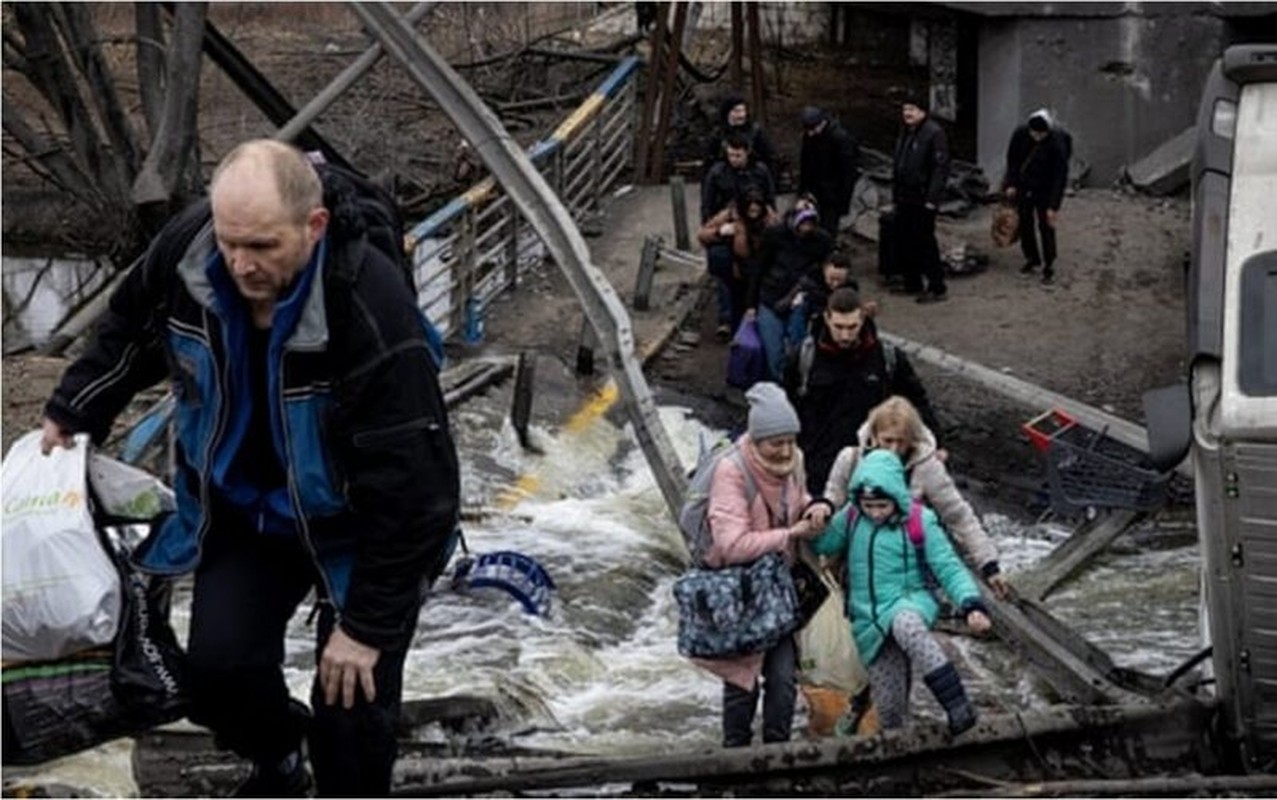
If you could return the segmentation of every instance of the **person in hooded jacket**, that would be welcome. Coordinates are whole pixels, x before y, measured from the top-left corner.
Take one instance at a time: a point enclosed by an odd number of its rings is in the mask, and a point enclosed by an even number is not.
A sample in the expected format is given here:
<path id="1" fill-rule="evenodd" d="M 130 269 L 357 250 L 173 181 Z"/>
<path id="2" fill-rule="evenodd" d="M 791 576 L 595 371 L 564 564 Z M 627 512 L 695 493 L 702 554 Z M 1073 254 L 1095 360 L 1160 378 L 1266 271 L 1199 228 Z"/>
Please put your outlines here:
<path id="1" fill-rule="evenodd" d="M 715 335 L 722 341 L 727 341 L 739 326 L 745 310 L 746 276 L 755 272 L 763 235 L 766 229 L 779 223 L 780 219 L 773 208 L 767 205 L 764 193 L 759 187 L 749 186 L 734 203 L 707 220 L 698 233 L 698 241 L 705 247 L 708 270 L 717 282 L 717 312 L 718 326 Z"/>
<path id="2" fill-rule="evenodd" d="M 858 444 L 840 451 L 829 473 L 823 496 L 838 508 L 845 504 L 847 487 L 856 466 L 864 455 L 877 448 L 892 451 L 903 461 L 911 495 L 935 510 L 947 533 L 952 535 L 962 553 L 1000 597 L 1006 597 L 1010 587 L 1000 569 L 997 548 L 968 502 L 963 498 L 945 464 L 944 453 L 937 448 L 935 438 L 911 403 L 904 397 L 892 396 L 874 408 L 858 432 Z"/>
<path id="3" fill-rule="evenodd" d="M 974 726 L 978 718 L 957 671 L 930 631 L 938 616 L 939 605 L 925 578 L 928 569 L 961 612 L 972 632 L 983 633 L 992 628 L 976 584 L 951 545 L 932 509 L 920 508 L 924 539 L 919 545 L 911 541 L 906 525 L 914 500 L 905 481 L 904 465 L 892 451 L 877 449 L 866 454 L 854 472 L 847 490 L 848 501 L 810 545 L 815 554 L 845 558 L 849 571 L 848 613 L 856 648 L 869 673 L 872 700 L 882 729 L 901 728 L 907 719 L 911 676 L 918 673 L 947 714 L 950 733 L 956 736 Z"/>
<path id="4" fill-rule="evenodd" d="M 875 323 L 856 290 L 844 286 L 830 295 L 818 337 L 808 337 L 787 367 L 787 387 L 798 411 L 802 426 L 799 442 L 805 456 L 809 490 L 816 494 L 824 490 L 831 467 L 842 448 L 857 444 L 857 433 L 872 409 L 890 396 L 897 394 L 909 398 L 932 431 L 938 427 L 925 390 L 904 352 L 882 342 L 878 337 Z"/>
<path id="5" fill-rule="evenodd" d="M 802 456 L 795 439 L 799 429 L 798 418 L 780 386 L 762 381 L 745 392 L 749 406 L 747 430 L 737 441 L 755 490 L 751 497 L 743 471 L 735 458 L 722 458 L 711 477 L 707 514 L 712 542 L 704 561 L 710 569 L 749 563 L 768 553 L 781 552 L 791 564 L 796 556 L 796 544 L 823 529 L 833 508 L 824 500 L 813 501 L 804 486 Z M 782 742 L 790 740 L 796 696 L 796 651 L 793 636 L 787 636 L 766 652 L 721 659 L 693 659 L 696 664 L 724 680 L 722 719 L 724 747 L 744 747 L 752 743 L 752 730 L 760 695 L 763 701 L 763 742 Z"/>
<path id="6" fill-rule="evenodd" d="M 707 170 L 715 163 L 725 158 L 725 148 L 727 139 L 734 134 L 743 138 L 747 143 L 752 163 L 762 163 L 774 176 L 777 166 L 775 149 L 760 124 L 751 118 L 747 102 L 743 95 L 733 93 L 724 98 L 720 104 L 718 126 L 707 145 L 704 163 Z"/>
<path id="7" fill-rule="evenodd" d="M 1009 142 L 1002 188 L 1007 199 L 1016 204 L 1019 221 L 1020 242 L 1025 261 L 1020 273 L 1029 274 L 1042 266 L 1042 283 L 1048 285 L 1054 282 L 1057 251 L 1056 230 L 1059 213 L 1068 179 L 1068 168 L 1072 147 L 1070 134 L 1055 123 L 1047 109 L 1038 109 L 1031 114 L 1026 123 L 1016 128 Z M 1037 247 L 1040 236 L 1041 250 Z"/>
<path id="8" fill-rule="evenodd" d="M 849 212 L 854 189 L 859 176 L 859 146 L 855 139 L 839 121 L 820 108 L 808 105 L 801 113 L 800 120 L 804 131 L 800 157 L 799 192 L 809 193 L 815 200 L 820 213 L 821 226 L 832 235 L 836 235 L 840 218 Z"/>
<path id="9" fill-rule="evenodd" d="M 782 223 L 765 230 L 756 269 L 750 274 L 745 300 L 746 318 L 756 319 L 767 363 L 769 379 L 778 383 L 783 380 L 787 353 L 798 346 L 806 332 L 806 322 L 801 303 L 795 304 L 795 289 L 805 276 L 816 273 L 833 250 L 833 239 L 819 225 L 818 211 L 808 199 L 801 197 L 784 216 Z"/>

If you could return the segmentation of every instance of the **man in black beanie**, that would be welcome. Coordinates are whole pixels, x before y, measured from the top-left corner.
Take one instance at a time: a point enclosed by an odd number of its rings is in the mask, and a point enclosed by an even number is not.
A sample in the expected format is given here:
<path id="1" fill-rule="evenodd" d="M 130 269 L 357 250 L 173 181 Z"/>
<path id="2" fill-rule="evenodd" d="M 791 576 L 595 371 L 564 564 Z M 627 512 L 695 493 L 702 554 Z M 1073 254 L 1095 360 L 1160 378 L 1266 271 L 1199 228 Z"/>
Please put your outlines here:
<path id="1" fill-rule="evenodd" d="M 1068 162 L 1071 155 L 1071 136 L 1056 125 L 1046 109 L 1039 109 L 1031 114 L 1026 123 L 1016 128 L 1008 146 L 1003 184 L 1006 199 L 1017 205 L 1021 248 L 1026 261 L 1020 272 L 1029 275 L 1039 266 L 1043 266 L 1042 283 L 1049 286 L 1054 280 L 1054 263 L 1056 259 L 1056 223 L 1068 178 Z M 1041 235 L 1041 252 L 1036 240 Z"/>
<path id="2" fill-rule="evenodd" d="M 897 254 L 904 277 L 904 288 L 907 293 L 916 294 L 919 303 L 939 302 L 948 298 L 935 232 L 935 219 L 938 206 L 942 199 L 949 169 L 949 153 L 946 135 L 940 125 L 930 118 L 925 101 L 915 96 L 908 96 L 901 101 L 902 128 L 894 148 L 893 193 Z"/>
<path id="3" fill-rule="evenodd" d="M 835 119 L 828 112 L 813 106 L 807 106 L 801 111 L 800 120 L 804 131 L 800 159 L 799 193 L 809 193 L 816 201 L 821 226 L 833 236 L 837 236 L 839 219 L 849 211 L 854 188 L 859 175 L 858 167 L 859 149 L 855 138 Z"/>

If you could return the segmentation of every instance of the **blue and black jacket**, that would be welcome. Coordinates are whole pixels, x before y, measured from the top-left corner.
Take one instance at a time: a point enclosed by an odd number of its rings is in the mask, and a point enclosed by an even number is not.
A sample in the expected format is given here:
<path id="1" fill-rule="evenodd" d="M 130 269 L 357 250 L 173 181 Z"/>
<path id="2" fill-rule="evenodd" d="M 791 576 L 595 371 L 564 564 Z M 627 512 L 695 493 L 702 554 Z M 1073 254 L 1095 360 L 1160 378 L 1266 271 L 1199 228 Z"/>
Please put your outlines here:
<path id="1" fill-rule="evenodd" d="M 286 474 L 286 489 L 270 492 L 238 482 L 232 465 L 248 424 L 244 404 L 253 402 L 244 377 L 249 318 L 214 244 L 208 201 L 198 202 L 169 223 L 113 296 L 87 352 L 70 366 L 45 409 L 50 418 L 72 431 L 86 431 L 99 443 L 134 394 L 168 376 L 177 399 L 176 512 L 164 521 L 134 557 L 142 570 L 171 576 L 195 570 L 211 527 L 229 524 L 255 526 L 264 535 L 296 533 L 312 556 L 321 577 L 320 591 L 338 610 L 341 627 L 358 641 L 380 648 L 403 647 L 415 626 L 425 576 L 439 567 L 460 514 L 458 464 L 436 368 L 414 300 L 400 265 L 371 244 L 351 209 L 334 208 L 326 190 L 332 221 L 309 263 L 277 305 L 266 353 L 270 442 Z"/>

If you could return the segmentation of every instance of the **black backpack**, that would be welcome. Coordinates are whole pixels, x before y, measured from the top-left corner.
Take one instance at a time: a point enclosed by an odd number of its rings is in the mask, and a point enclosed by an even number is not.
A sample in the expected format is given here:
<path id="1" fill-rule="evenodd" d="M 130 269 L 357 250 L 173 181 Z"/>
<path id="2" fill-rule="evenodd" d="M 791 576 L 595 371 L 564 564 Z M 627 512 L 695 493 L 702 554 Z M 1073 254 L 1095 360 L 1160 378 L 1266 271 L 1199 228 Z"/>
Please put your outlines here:
<path id="1" fill-rule="evenodd" d="M 376 182 L 353 170 L 333 164 L 321 163 L 315 164 L 324 188 L 324 204 L 333 213 L 332 224 L 349 235 L 362 236 L 366 243 L 376 248 L 401 267 L 406 284 L 415 298 L 417 293 L 411 260 L 405 250 L 405 229 L 399 207 L 392 194 Z M 442 335 L 423 313 L 418 313 L 437 369 L 441 367 L 444 356 Z M 354 282 L 354 274 L 336 273 L 333 278 Z"/>

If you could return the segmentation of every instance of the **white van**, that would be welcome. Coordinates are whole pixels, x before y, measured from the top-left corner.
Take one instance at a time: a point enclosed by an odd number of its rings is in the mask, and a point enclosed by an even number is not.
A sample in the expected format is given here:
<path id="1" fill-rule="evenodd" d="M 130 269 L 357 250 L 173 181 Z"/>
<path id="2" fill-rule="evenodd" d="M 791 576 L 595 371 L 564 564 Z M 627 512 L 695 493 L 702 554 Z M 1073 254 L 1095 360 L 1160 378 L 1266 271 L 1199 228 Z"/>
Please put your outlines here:
<path id="1" fill-rule="evenodd" d="M 1188 275 L 1189 384 L 1178 403 L 1146 403 L 1151 451 L 1165 466 L 1176 462 L 1191 446 L 1202 559 L 1203 633 L 1210 652 L 1223 733 L 1245 771 L 1277 771 L 1277 44 L 1229 47 L 1207 80 L 1198 118 L 1198 138 L 1193 165 L 1193 253 Z M 1178 438 L 1170 434 L 1175 417 L 1182 421 Z"/>

